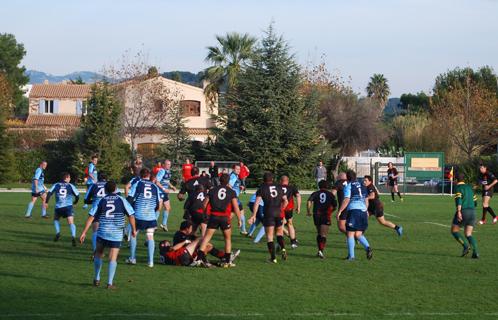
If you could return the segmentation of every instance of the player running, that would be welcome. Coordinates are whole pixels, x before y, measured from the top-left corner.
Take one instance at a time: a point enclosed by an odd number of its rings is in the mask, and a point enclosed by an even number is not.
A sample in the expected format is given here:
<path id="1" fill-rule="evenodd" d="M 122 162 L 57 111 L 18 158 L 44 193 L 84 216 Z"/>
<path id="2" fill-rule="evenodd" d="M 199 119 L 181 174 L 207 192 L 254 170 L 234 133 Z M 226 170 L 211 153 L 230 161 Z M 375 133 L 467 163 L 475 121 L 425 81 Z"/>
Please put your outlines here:
<path id="1" fill-rule="evenodd" d="M 267 245 L 270 255 L 269 263 L 277 263 L 274 239 L 274 234 L 276 234 L 278 243 L 281 249 L 283 261 L 287 259 L 287 254 L 283 234 L 283 218 L 282 214 L 283 208 L 287 207 L 288 201 L 284 191 L 281 186 L 274 184 L 272 173 L 266 172 L 263 177 L 264 182 L 256 192 L 256 199 L 253 208 L 253 213 L 249 220 L 250 225 L 251 224 L 255 223 L 257 211 L 258 211 L 260 202 L 264 200 L 264 214 L 263 223 L 267 237 Z"/>
<path id="2" fill-rule="evenodd" d="M 489 171 L 486 165 L 481 164 L 479 168 L 479 184 L 482 185 L 482 195 L 483 203 L 482 214 L 482 218 L 479 222 L 481 225 L 486 223 L 486 213 L 489 212 L 493 218 L 493 224 L 496 224 L 498 222 L 498 218 L 490 206 L 490 201 L 493 194 L 493 190 L 494 186 L 498 183 L 498 180 L 493 173 Z"/>
<path id="3" fill-rule="evenodd" d="M 264 213 L 264 202 L 265 201 L 261 200 L 256 214 L 256 218 L 254 223 L 250 225 L 248 236 L 248 237 L 252 238 L 255 231 L 258 225 L 263 223 Z M 262 225 L 253 242 L 255 243 L 259 243 L 259 242 L 265 234 L 265 229 L 264 225 Z M 251 212 L 252 214 L 253 210 L 254 204 L 256 200 L 256 193 L 253 193 L 249 201 L 248 206 Z"/>
<path id="4" fill-rule="evenodd" d="M 136 235 L 134 211 L 130 204 L 122 197 L 116 194 L 116 183 L 111 181 L 105 185 L 106 196 L 99 202 L 97 206 L 91 209 L 92 213 L 88 218 L 84 229 L 80 237 L 80 242 L 83 243 L 86 237 L 86 233 L 92 224 L 94 219 L 99 219 L 99 224 L 97 242 L 97 247 L 94 262 L 95 274 L 93 284 L 95 286 L 100 286 L 100 274 L 102 266 L 102 259 L 105 248 L 109 248 L 109 267 L 107 289 L 116 289 L 113 281 L 117 266 L 117 260 L 123 236 L 123 231 L 125 224 L 125 216 L 127 216 L 132 227 L 132 236 Z"/>
<path id="5" fill-rule="evenodd" d="M 126 261 L 127 264 L 136 265 L 136 254 L 137 238 L 139 231 L 145 231 L 147 240 L 146 242 L 148 250 L 148 267 L 152 268 L 153 266 L 155 245 L 154 238 L 154 233 L 157 227 L 156 211 L 160 209 L 160 192 L 158 188 L 154 183 L 150 181 L 150 170 L 144 167 L 140 172 L 141 180 L 132 186 L 127 199 L 130 204 L 132 204 L 135 214 L 136 233 L 130 238 L 130 256 Z"/>
<path id="6" fill-rule="evenodd" d="M 384 208 L 383 204 L 380 200 L 378 190 L 374 184 L 371 176 L 367 175 L 364 178 L 363 182 L 367 190 L 367 194 L 369 202 L 368 209 L 368 213 L 370 217 L 374 215 L 379 223 L 380 224 L 388 228 L 394 229 L 398 236 L 401 236 L 403 232 L 402 226 L 393 224 L 393 223 L 385 219 L 384 214 Z"/>
<path id="7" fill-rule="evenodd" d="M 239 210 L 238 200 L 235 191 L 228 187 L 229 177 L 227 174 L 222 174 L 220 178 L 220 185 L 211 189 L 204 202 L 204 207 L 207 211 L 209 215 L 206 232 L 198 251 L 198 258 L 201 262 L 202 266 L 207 267 L 211 266 L 207 260 L 206 255 L 208 252 L 208 245 L 214 234 L 217 229 L 221 229 L 223 233 L 225 244 L 225 256 L 221 265 L 226 268 L 236 266 L 232 263 L 231 254 L 232 247 L 231 242 L 231 214 L 233 210 L 237 216 L 239 227 L 241 223 L 241 214 Z"/>
<path id="8" fill-rule="evenodd" d="M 44 171 L 47 166 L 47 161 L 42 161 L 39 166 L 35 171 L 33 178 L 32 177 L 31 196 L 32 198 L 30 203 L 29 203 L 25 214 L 25 218 L 32 218 L 32 210 L 37 199 L 37 198 L 41 198 L 42 205 L 41 214 L 42 218 L 46 219 L 49 217 L 46 212 L 47 206 L 46 201 L 46 193 L 47 189 L 44 184 Z"/>
<path id="9" fill-rule="evenodd" d="M 296 249 L 298 245 L 295 228 L 293 224 L 293 214 L 295 209 L 297 214 L 300 214 L 301 206 L 301 196 L 297 188 L 289 184 L 289 177 L 284 175 L 280 180 L 281 186 L 288 200 L 288 204 L 284 211 L 286 225 L 288 228 L 289 236 L 291 244 L 291 248 Z M 296 198 L 297 204 L 297 209 L 294 202 L 294 198 Z"/>
<path id="10" fill-rule="evenodd" d="M 455 196 L 456 212 L 453 219 L 451 230 L 453 237 L 462 245 L 463 249 L 461 256 L 464 257 L 470 252 L 470 247 L 472 247 L 472 259 L 478 259 L 479 257 L 476 239 L 472 236 L 473 228 L 475 227 L 476 217 L 475 208 L 477 205 L 477 198 L 472 189 L 471 185 L 465 183 L 465 177 L 463 173 L 459 173 L 455 190 Z M 464 227 L 465 236 L 469 243 L 467 243 L 460 233 L 460 227 Z"/>
<path id="11" fill-rule="evenodd" d="M 394 202 L 395 200 L 395 195 L 394 197 L 395 191 L 402 202 L 404 200 L 403 199 L 398 189 L 398 180 L 399 174 L 397 170 L 394 166 L 392 162 L 388 162 L 388 168 L 387 172 L 388 176 L 388 181 L 386 182 L 386 186 L 388 186 L 391 192 L 391 196 L 392 200 L 390 201 Z"/>
<path id="12" fill-rule="evenodd" d="M 240 229 L 240 234 L 244 235 L 248 234 L 246 230 L 246 221 L 242 203 L 241 202 L 238 198 L 241 192 L 245 189 L 239 177 L 241 168 L 240 165 L 236 164 L 232 166 L 232 172 L 230 173 L 229 184 L 230 188 L 232 188 L 236 193 L 238 203 L 238 207 L 241 214 L 241 223 L 239 227 Z"/>
<path id="13" fill-rule="evenodd" d="M 97 168 L 98 158 L 96 155 L 93 155 L 90 162 L 85 170 L 85 174 L 87 193 L 90 188 L 92 184 L 96 183 L 98 180 L 98 172 Z M 88 208 L 86 202 L 83 206 L 84 209 Z"/>
<path id="14" fill-rule="evenodd" d="M 74 215 L 73 206 L 79 201 L 79 193 L 76 187 L 70 183 L 71 178 L 69 173 L 63 173 L 61 181 L 53 185 L 46 197 L 45 202 L 47 205 L 51 197 L 54 193 L 56 200 L 54 214 L 54 225 L 56 233 L 54 240 L 56 243 L 60 238 L 60 225 L 59 218 L 66 218 L 70 229 L 72 240 L 72 246 L 76 246 L 76 228 L 73 216 Z"/>
<path id="15" fill-rule="evenodd" d="M 106 193 L 105 192 L 105 186 L 107 182 L 107 178 L 105 174 L 101 173 L 99 176 L 99 181 L 96 183 L 91 185 L 86 194 L 85 193 L 84 203 L 88 205 L 91 204 L 92 208 L 96 207 L 98 203 L 101 199 L 105 197 Z M 92 260 L 95 253 L 97 242 L 97 232 L 99 225 L 98 219 L 94 219 L 92 225 L 92 247 L 93 251 Z M 89 214 L 94 211 L 90 210 Z"/>
<path id="16" fill-rule="evenodd" d="M 160 191 L 163 213 L 162 223 L 160 225 L 163 231 L 168 231 L 167 223 L 168 223 L 169 212 L 171 211 L 171 207 L 169 198 L 169 194 L 170 190 L 176 191 L 175 187 L 171 182 L 172 175 L 171 168 L 171 160 L 165 160 L 163 164 L 163 168 L 160 170 L 156 176 L 156 185 L 159 187 Z M 160 215 L 160 212 L 157 213 L 157 219 Z"/>
<path id="17" fill-rule="evenodd" d="M 327 237 L 331 223 L 331 215 L 337 206 L 337 202 L 334 195 L 328 190 L 328 183 L 325 179 L 318 182 L 319 190 L 312 193 L 307 202 L 307 215 L 311 217 L 311 209 L 313 205 L 313 218 L 317 233 L 316 239 L 318 248 L 317 256 L 322 259 L 325 259 L 324 253 Z"/>
<path id="18" fill-rule="evenodd" d="M 350 170 L 346 174 L 348 182 L 344 189 L 344 199 L 337 214 L 337 219 L 346 209 L 347 211 L 346 230 L 347 234 L 348 257 L 345 259 L 351 261 L 355 259 L 355 254 L 354 250 L 355 246 L 355 238 L 365 248 L 368 261 L 373 258 L 373 251 L 370 246 L 367 239 L 363 234 L 368 227 L 368 215 L 367 210 L 368 204 L 368 200 L 365 187 L 357 181 L 356 174 L 355 172 Z"/>
<path id="19" fill-rule="evenodd" d="M 335 191 L 335 193 L 338 203 L 339 208 L 341 207 L 344 197 L 344 189 L 347 184 L 347 180 L 346 173 L 341 171 L 338 175 L 338 179 L 335 183 L 333 190 L 333 195 Z M 337 219 L 337 226 L 340 232 L 346 235 L 346 225 L 347 211 L 344 211 Z"/>

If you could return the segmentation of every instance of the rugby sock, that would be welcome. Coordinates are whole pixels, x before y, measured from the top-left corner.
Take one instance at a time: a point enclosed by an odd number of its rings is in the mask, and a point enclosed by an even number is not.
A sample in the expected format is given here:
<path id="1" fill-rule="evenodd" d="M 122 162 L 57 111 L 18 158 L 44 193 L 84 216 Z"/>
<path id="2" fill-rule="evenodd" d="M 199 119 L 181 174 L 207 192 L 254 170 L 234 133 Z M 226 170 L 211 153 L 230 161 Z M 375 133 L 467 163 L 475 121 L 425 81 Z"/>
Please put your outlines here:
<path id="1" fill-rule="evenodd" d="M 158 219 L 160 215 L 160 211 L 157 211 L 155 212 L 156 216 L 156 221 Z"/>
<path id="2" fill-rule="evenodd" d="M 137 238 L 135 237 L 131 237 L 130 244 L 130 257 L 131 259 L 135 259 L 136 250 L 137 244 Z"/>
<path id="3" fill-rule="evenodd" d="M 452 232 L 453 237 L 455 238 L 457 242 L 458 242 L 464 247 L 468 246 L 467 245 L 463 236 L 458 232 Z"/>
<path id="4" fill-rule="evenodd" d="M 97 232 L 95 232 L 97 231 L 93 232 L 92 237 L 92 246 L 94 252 L 96 250 L 97 240 Z"/>
<path id="5" fill-rule="evenodd" d="M 32 213 L 31 213 L 34 206 L 34 203 L 30 202 L 28 205 L 25 216 L 29 217 L 29 215 L 30 217 Z"/>
<path id="6" fill-rule="evenodd" d="M 155 244 L 154 240 L 149 240 L 147 241 L 148 255 L 148 260 L 150 264 L 153 263 L 154 259 L 154 256 Z"/>
<path id="7" fill-rule="evenodd" d="M 216 249 L 214 246 L 211 251 L 208 253 L 211 254 L 213 256 L 221 259 L 222 258 L 225 256 L 225 252 L 221 250 Z"/>
<path id="8" fill-rule="evenodd" d="M 242 214 L 241 217 L 241 232 L 246 232 L 246 219 L 244 214 Z"/>
<path id="9" fill-rule="evenodd" d="M 364 235 L 361 235 L 358 239 L 359 243 L 367 250 L 370 246 L 369 247 L 369 243 L 368 241 Z"/>
<path id="10" fill-rule="evenodd" d="M 126 234 L 127 232 L 128 241 L 130 241 L 132 230 L 131 224 L 128 224 L 127 227 Z"/>
<path id="11" fill-rule="evenodd" d="M 162 224 L 165 226 L 167 226 L 169 214 L 170 213 L 166 210 L 164 210 L 163 213 Z"/>
<path id="12" fill-rule="evenodd" d="M 76 236 L 76 225 L 73 223 L 72 223 L 68 226 L 70 226 L 71 235 L 74 239 Z"/>
<path id="13" fill-rule="evenodd" d="M 347 237 L 348 256 L 351 259 L 355 257 L 354 252 L 355 245 L 355 241 L 354 237 Z"/>
<path id="14" fill-rule="evenodd" d="M 42 217 L 43 217 L 47 215 L 45 205 L 44 207 L 42 203 L 42 205 L 41 213 Z"/>
<path id="15" fill-rule="evenodd" d="M 322 250 L 320 249 L 321 247 L 321 235 L 317 235 L 316 238 L 316 239 L 318 250 Z"/>
<path id="16" fill-rule="evenodd" d="M 492 216 L 494 219 L 496 217 L 496 213 L 495 215 L 494 210 L 490 207 L 488 207 L 487 210 Z"/>
<path id="17" fill-rule="evenodd" d="M 477 242 L 473 236 L 468 236 L 467 239 L 471 246 L 473 250 L 474 254 L 478 254 L 477 243 Z"/>
<path id="18" fill-rule="evenodd" d="M 323 251 L 325 249 L 327 238 L 322 236 L 321 239 L 321 246 L 320 250 Z"/>
<path id="19" fill-rule="evenodd" d="M 254 241 L 254 243 L 259 243 L 264 236 L 265 234 L 265 230 L 264 226 L 261 226 L 261 227 Z"/>
<path id="20" fill-rule="evenodd" d="M 256 223 L 253 223 L 250 227 L 248 233 L 249 236 L 252 236 L 257 226 L 256 227 Z"/>
<path id="21" fill-rule="evenodd" d="M 275 246 L 273 241 L 269 242 L 267 242 L 268 252 L 269 250 L 270 255 L 272 260 L 275 260 L 276 259 L 275 252 Z"/>
<path id="22" fill-rule="evenodd" d="M 59 234 L 60 232 L 60 224 L 59 220 L 54 220 L 54 225 L 56 232 L 56 234 Z"/>
<path id="23" fill-rule="evenodd" d="M 398 197 L 401 199 L 402 197 L 400 193 L 401 192 L 397 192 Z"/>
<path id="24" fill-rule="evenodd" d="M 95 255 L 94 261 L 95 279 L 100 281 L 100 274 L 102 266 L 102 259 L 96 256 Z"/>
<path id="25" fill-rule="evenodd" d="M 206 262 L 207 262 L 206 256 L 204 252 L 203 251 L 199 249 L 198 251 L 197 249 L 197 254 L 198 260 L 200 260 Z"/>
<path id="26" fill-rule="evenodd" d="M 117 261 L 110 261 L 109 263 L 108 280 L 108 285 L 112 285 L 113 283 L 113 279 L 116 271 L 117 265 Z"/>
<path id="27" fill-rule="evenodd" d="M 285 249 L 285 244 L 284 237 L 282 236 L 277 236 L 277 241 L 281 249 Z"/>
<path id="28" fill-rule="evenodd" d="M 394 192 L 391 192 L 392 201 L 396 200 L 395 199 L 394 196 Z"/>
<path id="29" fill-rule="evenodd" d="M 231 254 L 232 253 L 225 253 L 224 256 L 224 262 L 226 262 L 226 263 L 230 262 Z"/>
<path id="30" fill-rule="evenodd" d="M 394 229 L 397 231 L 397 230 L 401 227 L 397 225 L 396 224 Z"/>
<path id="31" fill-rule="evenodd" d="M 484 208 L 483 206 L 482 211 L 482 218 L 481 220 L 485 221 L 486 219 L 487 208 Z"/>

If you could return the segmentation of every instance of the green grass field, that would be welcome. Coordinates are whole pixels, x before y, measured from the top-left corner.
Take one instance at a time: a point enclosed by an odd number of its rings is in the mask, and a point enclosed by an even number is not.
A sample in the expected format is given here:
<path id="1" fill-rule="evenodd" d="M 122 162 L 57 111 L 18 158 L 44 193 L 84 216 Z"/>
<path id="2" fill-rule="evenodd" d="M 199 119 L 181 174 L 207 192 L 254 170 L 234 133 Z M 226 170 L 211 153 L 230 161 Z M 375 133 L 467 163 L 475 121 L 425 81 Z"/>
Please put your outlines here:
<path id="1" fill-rule="evenodd" d="M 25 207 L 29 197 L 29 193 L 0 193 L 0 316 L 6 319 L 96 319 L 104 316 L 108 319 L 151 319 L 156 318 L 179 319 L 202 318 L 228 319 L 235 318 L 249 319 L 342 318 L 478 319 L 498 317 L 497 294 L 498 252 L 497 239 L 498 225 L 478 226 L 475 234 L 480 248 L 481 259 L 459 258 L 461 248 L 451 236 L 449 230 L 454 204 L 450 197 L 434 196 L 407 196 L 404 203 L 386 201 L 386 212 L 397 217 L 388 216 L 393 222 L 402 224 L 406 234 L 399 239 L 393 231 L 380 226 L 372 217 L 367 235 L 374 252 L 373 260 L 367 261 L 362 249 L 357 246 L 357 262 L 342 261 L 346 254 L 345 238 L 332 228 L 328 240 L 325 260 L 316 259 L 315 231 L 311 219 L 302 214 L 295 219 L 300 247 L 289 252 L 289 259 L 276 265 L 264 263 L 268 256 L 265 243 L 254 244 L 248 239 L 237 234 L 233 237 L 234 247 L 243 250 L 234 269 L 207 269 L 165 266 L 158 264 L 152 269 L 146 268 L 146 248 L 139 245 L 137 266 L 129 266 L 124 263 L 129 251 L 127 247 L 122 248 L 115 280 L 118 290 L 114 291 L 92 287 L 93 265 L 90 260 L 91 241 L 75 248 L 71 247 L 68 225 L 61 222 L 63 236 L 60 242 L 53 243 L 54 230 L 52 220 L 41 220 L 39 202 L 33 212 L 33 219 L 23 219 Z M 181 204 L 176 200 L 172 200 L 173 212 L 170 218 L 170 229 L 179 224 L 181 215 Z M 76 213 L 78 236 L 82 230 L 86 216 L 79 203 Z M 157 231 L 156 240 L 171 239 L 174 232 Z M 107 260 L 103 266 L 102 280 L 107 279 Z M 220 235 L 213 242 L 221 247 Z M 495 197 L 492 204 L 498 210 L 498 202 Z"/>

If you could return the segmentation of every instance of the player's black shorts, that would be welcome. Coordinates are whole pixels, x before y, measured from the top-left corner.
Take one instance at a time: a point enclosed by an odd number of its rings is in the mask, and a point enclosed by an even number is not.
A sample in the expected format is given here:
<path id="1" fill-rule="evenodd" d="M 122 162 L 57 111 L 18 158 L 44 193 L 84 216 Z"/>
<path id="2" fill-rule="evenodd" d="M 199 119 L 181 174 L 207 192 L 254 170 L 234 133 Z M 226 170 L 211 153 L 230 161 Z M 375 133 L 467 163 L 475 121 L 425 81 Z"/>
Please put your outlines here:
<path id="1" fill-rule="evenodd" d="M 483 196 L 492 197 L 493 195 L 493 188 L 488 189 L 490 190 L 482 190 L 482 196 L 485 197 Z"/>
<path id="2" fill-rule="evenodd" d="M 33 192 L 31 193 L 32 197 L 41 197 L 45 192 L 45 190 L 43 190 L 39 192 Z"/>
<path id="3" fill-rule="evenodd" d="M 135 219 L 136 223 L 136 229 L 139 230 L 146 230 L 150 228 L 157 228 L 157 221 L 155 220 L 150 221 Z"/>
<path id="4" fill-rule="evenodd" d="M 231 228 L 231 217 L 210 215 L 207 224 L 207 228 L 210 229 L 217 229 L 226 230 Z"/>
<path id="5" fill-rule="evenodd" d="M 271 216 L 264 216 L 263 219 L 263 223 L 264 227 L 271 227 L 269 226 L 279 227 L 283 225 L 282 217 L 278 216 L 278 217 L 273 216 L 269 215 Z"/>
<path id="6" fill-rule="evenodd" d="M 61 218 L 67 218 L 73 216 L 74 212 L 73 211 L 73 207 L 71 206 L 66 206 L 68 207 L 59 208 L 55 208 L 54 213 L 54 220 L 58 220 Z"/>
<path id="7" fill-rule="evenodd" d="M 97 243 L 100 243 L 103 247 L 112 248 L 120 248 L 121 244 L 121 241 L 113 241 L 104 239 L 100 237 L 97 237 Z"/>
<path id="8" fill-rule="evenodd" d="M 368 211 L 369 216 L 375 215 L 374 216 L 377 218 L 383 217 L 384 215 L 384 213 L 383 208 L 376 206 L 369 206 Z"/>
<path id="9" fill-rule="evenodd" d="M 313 218 L 315 226 L 326 225 L 330 226 L 331 224 L 331 218 L 325 214 L 313 214 Z"/>
<path id="10" fill-rule="evenodd" d="M 365 231 L 368 227 L 368 214 L 364 211 L 358 209 L 354 209 L 348 211 L 346 223 L 346 230 L 349 231 Z"/>
<path id="11" fill-rule="evenodd" d="M 389 186 L 393 187 L 394 186 L 398 184 L 396 180 L 389 180 Z"/>
<path id="12" fill-rule="evenodd" d="M 169 201 L 169 194 L 167 193 L 162 192 L 160 196 L 163 202 L 165 202 Z"/>
<path id="13" fill-rule="evenodd" d="M 285 216 L 285 219 L 288 220 L 292 219 L 293 217 L 293 209 L 291 210 L 287 210 L 284 212 Z"/>
<path id="14" fill-rule="evenodd" d="M 347 220 L 347 211 L 343 211 L 339 216 L 339 220 L 343 221 Z"/>
<path id="15" fill-rule="evenodd" d="M 207 223 L 208 219 L 206 214 L 205 213 L 193 212 L 189 212 L 190 220 L 194 225 L 199 225 L 203 223 Z"/>

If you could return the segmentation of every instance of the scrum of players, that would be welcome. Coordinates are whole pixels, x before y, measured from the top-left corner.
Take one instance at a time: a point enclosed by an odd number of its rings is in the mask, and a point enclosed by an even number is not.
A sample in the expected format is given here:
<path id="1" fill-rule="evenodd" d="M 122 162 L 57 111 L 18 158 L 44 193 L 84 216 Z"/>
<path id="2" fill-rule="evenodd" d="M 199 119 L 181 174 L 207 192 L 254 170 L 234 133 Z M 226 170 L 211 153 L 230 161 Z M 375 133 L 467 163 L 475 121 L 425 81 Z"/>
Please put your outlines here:
<path id="1" fill-rule="evenodd" d="M 297 188 L 289 183 L 289 177 L 283 175 L 278 182 L 271 172 L 265 172 L 261 185 L 249 200 L 248 207 L 251 213 L 247 222 L 251 225 L 248 233 L 245 228 L 245 214 L 239 195 L 246 187 L 239 177 L 241 165 L 234 165 L 230 174 L 223 172 L 215 179 L 199 172 L 198 168 L 189 163 L 183 167 L 183 182 L 177 196 L 183 202 L 183 221 L 172 239 L 159 242 L 159 261 L 165 265 L 232 268 L 241 251 L 232 249 L 232 220 L 235 216 L 240 233 L 251 238 L 258 225 L 262 225 L 255 242 L 266 236 L 269 257 L 268 263 L 277 264 L 277 253 L 286 261 L 289 255 L 286 247 L 285 234 L 290 238 L 290 248 L 297 249 L 298 242 L 293 221 L 293 213 L 300 214 L 301 196 Z M 24 217 L 29 218 L 37 197 L 42 199 L 42 218 L 48 218 L 47 208 L 50 198 L 55 197 L 54 221 L 55 235 L 54 241 L 59 241 L 61 232 L 60 218 L 66 218 L 69 226 L 73 245 L 84 242 L 88 231 L 92 228 L 92 259 L 94 263 L 94 286 L 100 286 L 100 275 L 103 264 L 104 250 L 108 250 L 108 274 L 107 289 L 115 288 L 113 281 L 117 266 L 117 261 L 123 238 L 129 242 L 130 254 L 125 263 L 132 265 L 137 264 L 136 253 L 138 235 L 144 232 L 147 251 L 147 266 L 154 267 L 155 242 L 154 238 L 161 211 L 163 216 L 160 228 L 167 232 L 167 221 L 171 208 L 169 194 L 176 189 L 172 182 L 171 162 L 167 160 L 152 170 L 142 167 L 140 163 L 133 167 L 134 176 L 126 186 L 122 194 L 114 181 L 108 181 L 105 174 L 97 172 L 98 157 L 94 156 L 85 171 L 86 194 L 84 200 L 85 206 L 90 206 L 88 217 L 81 235 L 77 240 L 73 206 L 79 201 L 79 192 L 71 182 L 69 173 L 62 173 L 60 181 L 47 190 L 44 185 L 44 171 L 48 164 L 44 160 L 37 169 L 32 181 L 32 198 Z M 403 233 L 403 228 L 385 219 L 383 207 L 378 191 L 371 176 L 365 176 L 362 183 L 358 181 L 355 171 L 338 174 L 338 179 L 332 187 L 326 180 L 318 181 L 318 189 L 309 196 L 306 204 L 307 216 L 312 217 L 316 230 L 317 257 L 323 260 L 330 226 L 336 219 L 338 230 L 346 236 L 347 261 L 355 260 L 355 246 L 358 242 L 363 248 L 368 260 L 373 259 L 373 250 L 365 235 L 369 216 L 374 216 L 379 224 L 391 229 L 400 237 Z M 473 258 L 478 258 L 476 241 L 472 236 L 472 230 L 475 225 L 475 203 L 470 203 L 476 196 L 463 185 L 464 177 L 460 176 L 458 188 L 455 199 L 457 208 L 452 225 L 452 234 L 463 247 L 462 257 L 473 250 Z M 482 164 L 480 170 L 480 182 L 483 188 L 483 217 L 479 223 L 485 223 L 485 216 L 488 211 L 493 217 L 493 224 L 498 220 L 489 204 L 493 188 L 498 179 Z M 224 237 L 224 248 L 216 248 L 210 241 L 218 229 Z M 464 227 L 467 242 L 459 233 L 460 227 Z M 391 186 L 396 185 L 397 174 L 393 174 Z M 215 261 L 207 259 L 212 256 Z"/>

